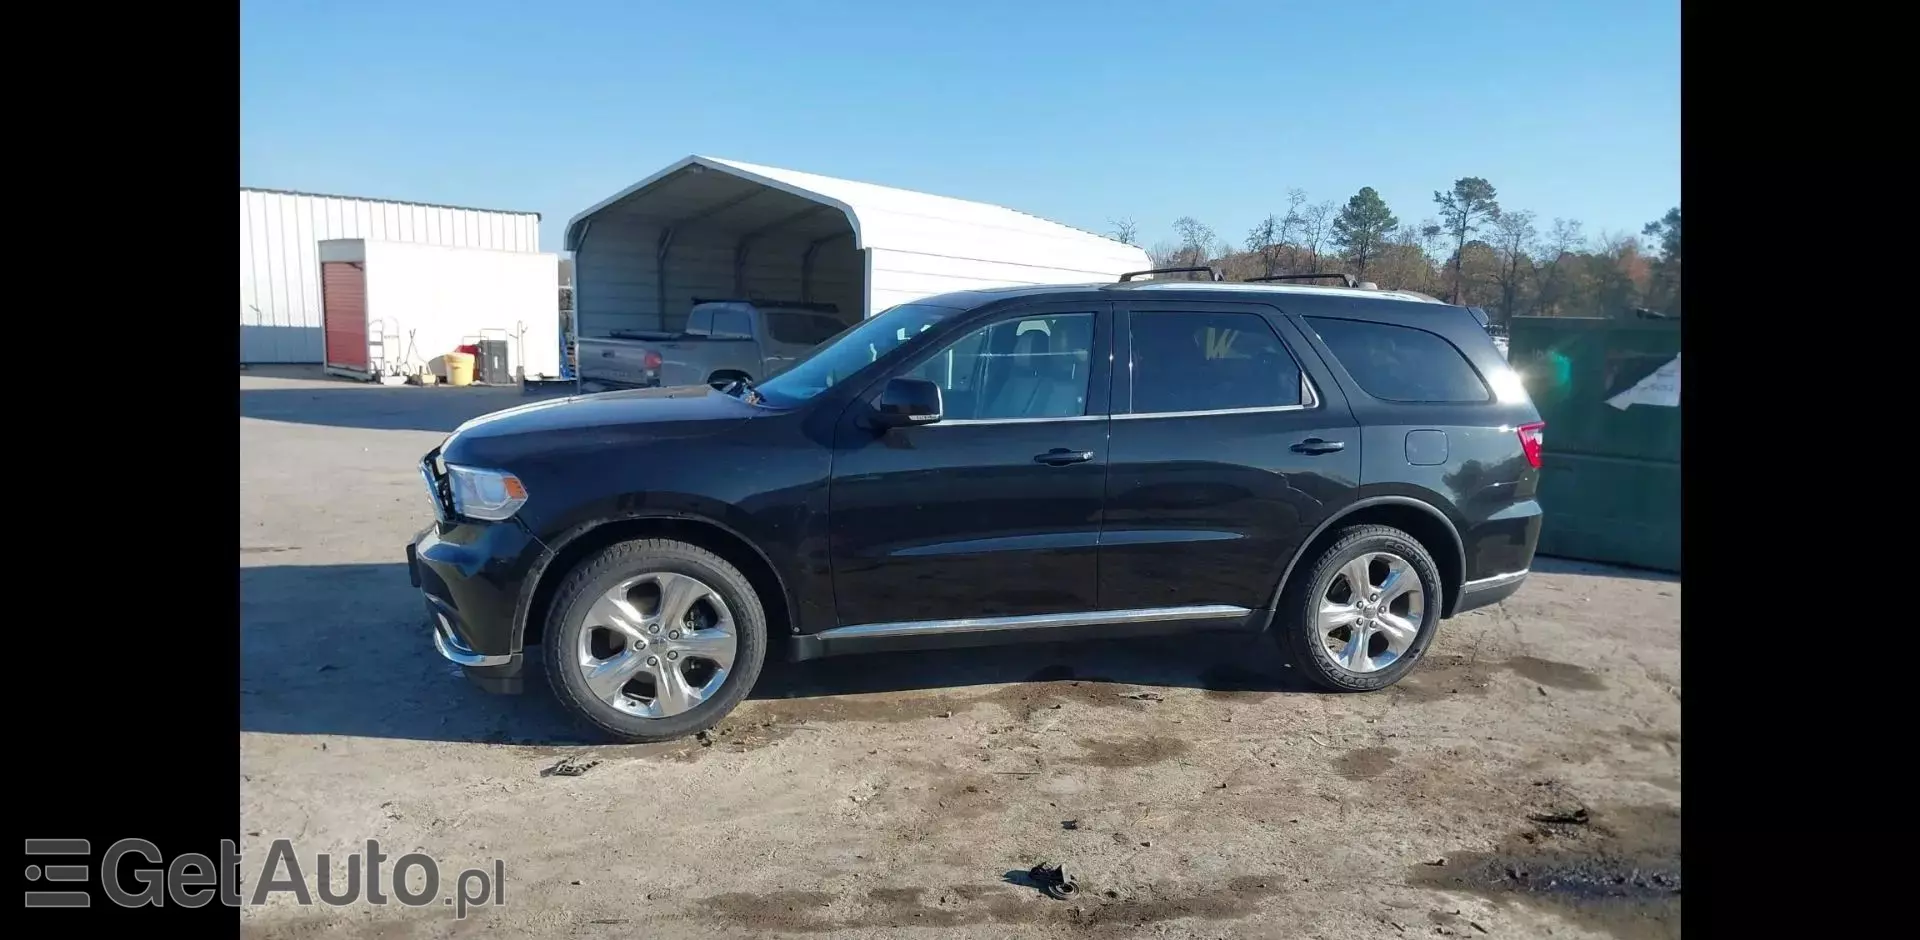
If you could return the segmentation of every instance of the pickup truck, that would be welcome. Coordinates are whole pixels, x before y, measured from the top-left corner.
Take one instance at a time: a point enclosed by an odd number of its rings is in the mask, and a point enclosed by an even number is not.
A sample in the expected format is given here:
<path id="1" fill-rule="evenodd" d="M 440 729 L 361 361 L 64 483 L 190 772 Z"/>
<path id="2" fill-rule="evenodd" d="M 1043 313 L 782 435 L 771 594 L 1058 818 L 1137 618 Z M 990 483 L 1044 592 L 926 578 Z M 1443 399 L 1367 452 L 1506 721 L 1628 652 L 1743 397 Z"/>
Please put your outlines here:
<path id="1" fill-rule="evenodd" d="M 813 348 L 849 326 L 832 304 L 738 300 L 704 300 L 696 298 L 683 332 L 616 330 L 604 336 L 580 337 L 577 350 L 579 378 L 583 389 L 601 389 L 687 386 L 705 384 L 723 388 L 739 378 L 754 382 L 776 375 Z"/>

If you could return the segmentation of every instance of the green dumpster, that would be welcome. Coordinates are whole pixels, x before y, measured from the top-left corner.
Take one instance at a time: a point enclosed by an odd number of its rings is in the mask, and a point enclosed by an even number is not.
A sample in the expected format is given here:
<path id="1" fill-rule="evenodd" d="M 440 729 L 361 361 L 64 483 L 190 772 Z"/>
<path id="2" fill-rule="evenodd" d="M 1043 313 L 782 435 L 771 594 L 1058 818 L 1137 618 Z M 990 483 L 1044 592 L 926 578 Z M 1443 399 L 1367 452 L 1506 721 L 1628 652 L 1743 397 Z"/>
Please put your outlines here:
<path id="1" fill-rule="evenodd" d="M 1539 549 L 1540 554 L 1677 572 L 1681 566 L 1680 479 L 1679 321 L 1665 320 L 1521 317 L 1511 320 L 1509 357 L 1547 423 L 1540 499 L 1545 513 Z"/>

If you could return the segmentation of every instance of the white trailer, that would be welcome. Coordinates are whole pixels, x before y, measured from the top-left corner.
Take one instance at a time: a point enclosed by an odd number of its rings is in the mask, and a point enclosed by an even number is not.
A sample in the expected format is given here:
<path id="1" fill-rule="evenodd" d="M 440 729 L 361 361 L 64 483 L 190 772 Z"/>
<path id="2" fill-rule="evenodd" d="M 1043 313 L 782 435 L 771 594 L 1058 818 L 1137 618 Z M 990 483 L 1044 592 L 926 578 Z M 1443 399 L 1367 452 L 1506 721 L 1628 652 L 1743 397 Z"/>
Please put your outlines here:
<path id="1" fill-rule="evenodd" d="M 361 379 L 417 373 L 462 345 L 489 340 L 506 341 L 507 373 L 519 381 L 560 378 L 562 357 L 557 290 L 558 256 L 550 253 L 493 250 L 358 239 L 337 239 L 318 242 L 326 372 Z"/>
<path id="2" fill-rule="evenodd" d="M 679 331 L 696 298 L 832 304 L 844 321 L 855 321 L 901 303 L 954 290 L 1114 280 L 1121 273 L 1153 267 L 1143 249 L 1003 207 L 830 177 L 703 156 L 689 156 L 578 214 L 567 226 L 565 247 L 573 253 L 577 337 L 606 337 L 622 331 Z"/>

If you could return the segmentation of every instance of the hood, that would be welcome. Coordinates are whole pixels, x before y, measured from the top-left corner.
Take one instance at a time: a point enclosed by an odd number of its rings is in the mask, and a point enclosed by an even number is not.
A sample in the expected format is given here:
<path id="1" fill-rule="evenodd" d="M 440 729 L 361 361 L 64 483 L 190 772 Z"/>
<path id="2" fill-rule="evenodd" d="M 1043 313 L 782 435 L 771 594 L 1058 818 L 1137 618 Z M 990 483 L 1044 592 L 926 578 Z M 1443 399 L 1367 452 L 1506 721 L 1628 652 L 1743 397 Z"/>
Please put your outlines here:
<path id="1" fill-rule="evenodd" d="M 641 440 L 653 441 L 700 436 L 718 432 L 759 414 L 761 409 L 704 385 L 626 390 L 534 402 L 479 416 L 457 427 L 440 447 L 445 462 L 500 467 L 527 453 L 612 445 Z"/>

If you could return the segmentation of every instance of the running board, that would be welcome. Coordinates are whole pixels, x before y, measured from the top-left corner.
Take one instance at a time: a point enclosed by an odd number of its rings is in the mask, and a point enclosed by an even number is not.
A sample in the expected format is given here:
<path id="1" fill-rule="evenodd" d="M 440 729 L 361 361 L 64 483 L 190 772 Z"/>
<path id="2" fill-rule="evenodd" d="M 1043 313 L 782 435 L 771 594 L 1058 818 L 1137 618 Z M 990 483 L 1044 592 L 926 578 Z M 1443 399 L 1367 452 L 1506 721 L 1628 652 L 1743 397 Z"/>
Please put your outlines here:
<path id="1" fill-rule="evenodd" d="M 859 624 L 790 637 L 790 658 L 796 661 L 862 653 L 991 646 L 1014 643 L 1071 641 L 1206 632 L 1257 632 L 1264 623 L 1249 609 L 1225 604 L 1183 607 L 1062 613 L 1019 616 Z"/>

